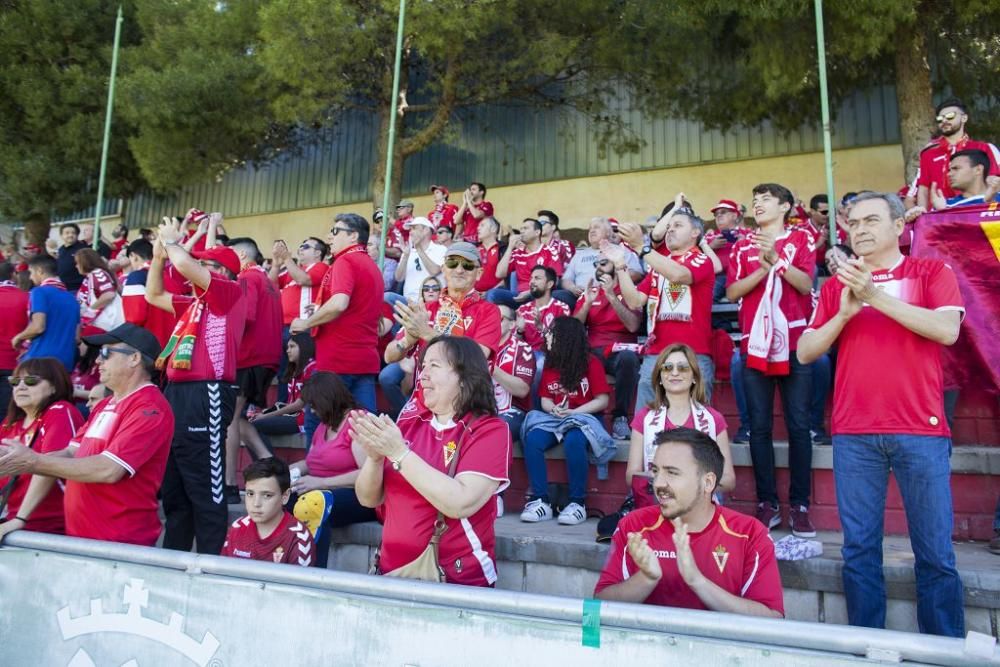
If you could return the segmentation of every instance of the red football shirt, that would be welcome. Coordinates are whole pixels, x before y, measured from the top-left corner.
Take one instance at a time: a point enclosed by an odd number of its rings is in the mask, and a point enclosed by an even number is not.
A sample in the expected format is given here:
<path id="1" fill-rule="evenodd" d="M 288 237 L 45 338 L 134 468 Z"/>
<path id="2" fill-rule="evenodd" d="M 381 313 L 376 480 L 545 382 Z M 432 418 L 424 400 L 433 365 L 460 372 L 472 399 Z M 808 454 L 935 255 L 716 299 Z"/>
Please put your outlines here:
<path id="1" fill-rule="evenodd" d="M 564 272 L 564 268 L 553 254 L 551 246 L 540 246 L 536 251 L 531 253 L 519 247 L 512 251 L 508 271 L 516 274 L 518 291 L 526 291 L 529 287 L 532 270 L 539 265 L 551 267 L 560 275 Z"/>
<path id="2" fill-rule="evenodd" d="M 313 563 L 315 553 L 313 540 L 308 528 L 286 511 L 281 521 L 271 534 L 264 538 L 260 537 L 256 524 L 247 515 L 233 522 L 227 532 L 226 539 L 220 555 L 229 557 L 244 558 L 268 562 L 298 565 L 308 567 Z"/>
<path id="3" fill-rule="evenodd" d="M 205 304 L 196 331 L 196 338 L 190 369 L 173 368 L 170 357 L 165 364 L 167 380 L 173 382 L 216 381 L 234 382 L 236 378 L 238 343 L 245 330 L 246 311 L 245 292 L 242 284 L 213 274 L 208 288 L 201 297 Z M 194 307 L 194 298 L 190 296 L 173 295 L 174 313 L 181 314 L 188 308 Z"/>
<path id="4" fill-rule="evenodd" d="M 566 303 L 550 297 L 550 301 L 539 308 L 533 300 L 518 307 L 517 314 L 524 320 L 524 330 L 521 336 L 536 352 L 544 349 L 544 335 L 557 317 L 570 315 L 570 309 Z"/>
<path id="5" fill-rule="evenodd" d="M 281 358 L 282 312 L 278 291 L 263 269 L 258 266 L 251 266 L 240 273 L 239 279 L 244 285 L 244 296 L 246 312 L 246 325 L 238 346 L 237 369 L 261 366 L 277 370 Z"/>
<path id="6" fill-rule="evenodd" d="M 589 355 L 587 375 L 581 379 L 579 387 L 571 392 L 567 392 L 560 383 L 560 374 L 558 370 L 547 366 L 543 367 L 539 396 L 543 398 L 548 398 L 554 402 L 556 406 L 573 409 L 585 404 L 602 394 L 608 394 L 610 390 L 602 362 L 593 355 Z"/>
<path id="7" fill-rule="evenodd" d="M 991 143 L 973 140 L 967 136 L 956 144 L 950 144 L 945 137 L 941 137 L 929 143 L 920 153 L 919 167 L 915 185 L 930 188 L 932 184 L 936 184 L 946 198 L 954 197 L 960 194 L 951 188 L 948 173 L 950 165 L 950 159 L 956 152 L 964 150 L 981 150 L 989 157 L 990 163 L 989 175 L 1000 175 L 1000 151 Z"/>
<path id="8" fill-rule="evenodd" d="M 415 560 L 428 545 L 438 511 L 405 479 L 406 461 L 401 472 L 394 471 L 387 458 L 384 463 L 385 519 L 379 565 L 384 574 Z M 439 561 L 449 583 L 488 587 L 497 581 L 494 526 L 497 506 L 491 498 L 471 516 L 463 519 L 444 518 L 447 526 L 439 546 Z M 499 483 L 497 493 L 509 486 L 509 468 L 511 460 L 511 437 L 506 423 L 498 417 L 479 417 L 462 443 L 455 476 L 478 475 Z M 408 456 L 417 456 L 444 474 L 464 431 L 463 423 L 472 423 L 473 417 L 467 414 L 457 424 L 439 425 L 428 410 L 411 401 L 400 415 L 397 424 L 413 452 Z"/>
<path id="9" fill-rule="evenodd" d="M 278 283 L 281 290 L 282 318 L 282 323 L 287 326 L 295 319 L 307 317 L 306 308 L 315 302 L 314 294 L 318 289 L 329 267 L 328 265 L 322 262 L 317 262 L 303 269 L 311 277 L 312 286 L 303 286 L 291 278 L 287 270 L 283 269 L 279 274 Z"/>
<path id="10" fill-rule="evenodd" d="M 434 208 L 426 216 L 432 223 L 436 229 L 442 226 L 448 227 L 450 229 L 454 230 L 455 224 L 454 217 L 458 209 L 457 205 L 444 201 L 435 204 Z"/>
<path id="11" fill-rule="evenodd" d="M 429 324 L 440 334 L 463 336 L 471 338 L 491 351 L 488 360 L 493 358 L 499 346 L 501 335 L 501 318 L 499 307 L 481 297 L 477 291 L 471 291 L 466 295 L 461 304 L 460 320 L 458 313 L 447 306 L 454 303 L 445 295 L 437 301 L 426 304 Z M 412 355 L 419 358 L 426 344 L 422 339 L 411 351 Z M 405 330 L 401 329 L 395 336 L 396 340 L 403 340 L 406 334 Z"/>
<path id="12" fill-rule="evenodd" d="M 598 286 L 594 286 L 590 288 L 596 295 L 587 314 L 586 323 L 588 339 L 590 346 L 596 348 L 606 348 L 617 342 L 632 343 L 637 342 L 637 334 L 629 331 L 613 307 L 603 289 Z M 574 314 L 579 313 L 585 304 L 582 296 L 577 302 Z M 614 293 L 619 302 L 624 303 L 619 287 L 615 286 Z"/>
<path id="13" fill-rule="evenodd" d="M 690 547 L 699 570 L 706 578 L 731 594 L 761 603 L 768 608 L 784 614 L 782 586 L 773 544 L 767 531 L 757 519 L 717 505 L 713 518 L 705 529 L 699 532 L 689 532 Z M 663 575 L 644 604 L 704 610 L 708 608 L 683 580 L 677 566 L 673 524 L 663 517 L 658 506 L 635 509 L 622 518 L 612 538 L 611 552 L 595 588 L 595 596 L 606 588 L 622 582 L 638 572 L 638 568 L 626 549 L 628 533 L 640 532 L 657 556 Z"/>
<path id="14" fill-rule="evenodd" d="M 482 269 L 482 274 L 475 284 L 473 288 L 483 293 L 500 285 L 501 280 L 496 277 L 496 271 L 500 258 L 500 253 L 499 244 L 494 243 L 489 249 L 481 245 L 479 249 Z"/>
<path id="15" fill-rule="evenodd" d="M 12 370 L 16 367 L 18 351 L 15 351 L 10 342 L 16 334 L 20 333 L 28 325 L 29 293 L 16 287 L 13 282 L 8 281 L 0 285 L 0 370 Z"/>
<path id="16" fill-rule="evenodd" d="M 553 267 L 557 272 L 561 276 L 569 262 L 575 254 L 576 250 L 572 243 L 567 240 L 552 238 L 547 246 L 555 259 L 556 263 Z"/>
<path id="17" fill-rule="evenodd" d="M 5 421 L 0 428 L 0 439 L 20 440 L 25 445 L 30 444 L 34 451 L 41 454 L 60 451 L 67 447 L 74 434 L 83 422 L 83 418 L 73 405 L 64 400 L 51 404 L 40 417 L 25 430 L 21 419 L 11 425 Z M 65 525 L 63 505 L 63 482 L 57 479 L 52 488 L 32 513 L 24 528 L 32 531 L 61 534 L 65 532 Z M 7 510 L 9 517 L 17 516 L 33 476 L 28 473 L 18 476 L 8 499 Z M 0 477 L 0 488 L 4 488 L 9 481 L 8 477 Z"/>
<path id="18" fill-rule="evenodd" d="M 126 475 L 116 483 L 87 483 L 70 480 L 66 482 L 64 503 L 67 535 L 100 540 L 154 546 L 161 530 L 157 496 L 164 474 L 174 430 L 174 418 L 170 407 L 160 391 L 153 384 L 146 384 L 119 400 L 112 396 L 95 406 L 86 424 L 78 431 L 74 441 L 80 443 L 76 458 L 98 455 L 106 456 L 125 469 Z"/>
<path id="19" fill-rule="evenodd" d="M 383 280 L 379 268 L 369 256 L 364 246 L 352 245 L 339 253 L 324 278 L 318 291 L 317 305 L 322 305 L 335 295 L 344 294 L 349 297 L 349 306 L 337 318 L 314 329 L 313 334 L 316 345 L 316 358 L 318 370 L 335 372 L 339 374 L 377 374 L 380 369 L 380 359 L 378 355 L 378 325 L 382 310 L 383 298 Z"/>
<path id="20" fill-rule="evenodd" d="M 950 434 L 944 411 L 941 345 L 910 331 L 889 317 L 867 305 L 844 326 L 839 336 L 832 419 L 832 434 L 894 433 L 942 436 Z M 872 278 L 877 287 L 911 305 L 934 310 L 964 312 L 964 305 L 954 273 L 948 266 L 937 260 L 902 257 L 892 269 L 873 271 Z M 820 328 L 839 312 L 842 283 L 833 277 L 822 288 L 817 307 L 807 330 Z"/>
<path id="21" fill-rule="evenodd" d="M 462 240 L 468 241 L 472 243 L 478 243 L 478 227 L 480 220 L 494 215 L 494 209 L 492 203 L 484 200 L 472 206 L 480 210 L 484 213 L 483 217 L 478 219 L 472 214 L 471 210 L 467 209 L 463 212 L 463 227 Z"/>
<path id="22" fill-rule="evenodd" d="M 536 367 L 531 346 L 512 335 L 498 353 L 496 359 L 496 367 L 503 371 L 524 381 L 530 386 L 534 379 Z M 499 414 L 505 414 L 513 408 L 526 412 L 531 409 L 531 398 L 530 393 L 523 397 L 515 397 L 494 379 L 493 384 Z"/>
<path id="23" fill-rule="evenodd" d="M 724 273 L 728 271 L 728 267 L 730 262 L 730 258 L 735 242 L 727 239 L 726 243 L 723 247 L 713 250 L 719 259 Z M 737 227 L 730 230 L 737 241 L 750 236 L 754 230 L 743 227 Z M 716 229 L 705 230 L 705 238 L 706 242 L 710 243 L 719 238 L 724 238 L 722 232 Z"/>
<path id="24" fill-rule="evenodd" d="M 787 320 L 789 332 L 789 350 L 794 351 L 810 315 L 812 299 L 810 294 L 802 294 L 784 281 L 779 306 Z M 790 257 L 791 265 L 813 277 L 815 273 L 815 250 L 808 235 L 800 230 L 786 230 L 775 240 L 775 250 L 780 257 Z M 727 276 L 727 286 L 748 276 L 760 267 L 759 252 L 750 237 L 739 241 L 734 247 Z M 750 292 L 743 296 L 739 303 L 738 321 L 741 333 L 741 352 L 746 355 L 748 340 L 752 325 L 765 290 L 766 278 L 760 281 Z"/>
<path id="25" fill-rule="evenodd" d="M 293 377 L 287 384 L 287 402 L 292 403 L 300 398 L 304 383 L 316 372 L 316 364 L 315 360 L 310 360 L 302 371 Z M 304 410 L 296 414 L 297 422 L 300 428 L 304 425 Z"/>
<path id="26" fill-rule="evenodd" d="M 675 261 L 688 268 L 692 275 L 692 285 L 672 283 L 664 276 L 651 269 L 637 287 L 638 291 L 648 296 L 646 307 L 647 320 L 654 320 L 655 324 L 646 343 L 645 354 L 652 355 L 657 354 L 670 345 L 676 343 L 688 344 L 697 354 L 711 354 L 711 313 L 714 282 L 714 270 L 711 262 L 706 255 L 695 247 L 681 254 L 669 256 Z M 664 254 L 668 252 L 664 246 Z"/>

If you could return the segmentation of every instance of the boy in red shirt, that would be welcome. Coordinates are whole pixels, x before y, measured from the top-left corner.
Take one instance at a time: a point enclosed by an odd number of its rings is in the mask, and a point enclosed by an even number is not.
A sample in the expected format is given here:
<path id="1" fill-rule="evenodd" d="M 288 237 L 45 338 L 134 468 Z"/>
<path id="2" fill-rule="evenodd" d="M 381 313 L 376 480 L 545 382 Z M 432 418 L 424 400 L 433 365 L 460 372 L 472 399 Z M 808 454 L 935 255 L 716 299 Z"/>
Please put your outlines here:
<path id="1" fill-rule="evenodd" d="M 286 462 L 273 457 L 258 460 L 246 467 L 243 471 L 246 491 L 245 502 L 248 514 L 231 524 L 220 554 L 225 556 L 304 566 L 308 567 L 314 562 L 315 554 L 313 540 L 308 528 L 283 509 L 290 496 L 290 472 Z"/>
<path id="2" fill-rule="evenodd" d="M 713 503 L 712 494 L 722 474 L 724 458 L 716 443 L 707 435 L 694 429 L 679 428 L 661 432 L 656 439 L 657 447 L 651 467 L 652 482 L 658 504 L 632 511 L 622 518 L 612 539 L 612 549 L 595 589 L 595 597 L 604 600 L 649 604 L 777 618 L 784 616 L 782 587 L 773 545 L 765 527 L 757 520 Z"/>

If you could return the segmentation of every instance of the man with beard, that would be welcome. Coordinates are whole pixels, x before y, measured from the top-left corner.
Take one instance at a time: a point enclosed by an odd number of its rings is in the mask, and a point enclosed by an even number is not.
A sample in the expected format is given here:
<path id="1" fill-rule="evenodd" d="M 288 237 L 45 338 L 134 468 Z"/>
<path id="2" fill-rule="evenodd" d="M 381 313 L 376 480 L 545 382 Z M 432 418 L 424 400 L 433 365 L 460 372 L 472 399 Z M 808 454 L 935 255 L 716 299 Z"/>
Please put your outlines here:
<path id="1" fill-rule="evenodd" d="M 966 133 L 965 129 L 969 119 L 965 104 L 959 99 L 951 98 L 938 105 L 936 109 L 936 122 L 941 135 L 929 143 L 921 152 L 917 176 L 910 188 L 908 196 L 915 196 L 917 204 L 905 213 L 907 222 L 932 209 L 931 193 L 932 186 L 942 193 L 946 200 L 960 194 L 950 185 L 948 176 L 950 164 L 950 158 L 958 152 L 972 149 L 984 151 L 989 157 L 990 165 L 987 176 L 1000 176 L 1000 150 L 991 143 L 973 140 Z"/>
<path id="2" fill-rule="evenodd" d="M 765 527 L 757 520 L 712 502 L 712 495 L 722 474 L 724 459 L 717 445 L 709 436 L 694 429 L 680 428 L 659 433 L 656 439 L 657 448 L 649 471 L 658 505 L 632 511 L 622 518 L 612 539 L 612 549 L 595 589 L 594 597 L 604 600 L 649 604 L 777 618 L 784 617 L 782 587 L 773 545 Z"/>

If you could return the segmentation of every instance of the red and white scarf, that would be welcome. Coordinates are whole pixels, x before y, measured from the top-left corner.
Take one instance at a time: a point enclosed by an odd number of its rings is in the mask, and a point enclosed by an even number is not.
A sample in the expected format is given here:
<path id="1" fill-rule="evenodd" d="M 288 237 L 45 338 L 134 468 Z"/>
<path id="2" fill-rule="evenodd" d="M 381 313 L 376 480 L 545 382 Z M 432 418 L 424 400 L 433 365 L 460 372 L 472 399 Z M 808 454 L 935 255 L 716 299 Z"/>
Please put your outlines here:
<path id="1" fill-rule="evenodd" d="M 780 305 L 783 292 L 783 282 L 781 277 L 788 268 L 790 260 L 783 257 L 769 270 L 763 294 L 755 315 L 748 338 L 748 356 L 747 365 L 767 375 L 788 375 L 790 371 L 789 328 L 788 321 Z M 793 244 L 786 244 L 783 248 L 795 250 Z"/>
<path id="2" fill-rule="evenodd" d="M 649 410 L 643 420 L 643 436 L 644 470 L 648 470 L 656 445 L 654 444 L 656 436 L 661 432 L 667 429 L 667 417 L 668 407 L 664 406 L 655 410 Z M 694 428 L 716 440 L 718 435 L 716 422 L 706 407 L 691 398 L 690 407 Z M 671 427 L 684 426 L 678 424 Z"/>

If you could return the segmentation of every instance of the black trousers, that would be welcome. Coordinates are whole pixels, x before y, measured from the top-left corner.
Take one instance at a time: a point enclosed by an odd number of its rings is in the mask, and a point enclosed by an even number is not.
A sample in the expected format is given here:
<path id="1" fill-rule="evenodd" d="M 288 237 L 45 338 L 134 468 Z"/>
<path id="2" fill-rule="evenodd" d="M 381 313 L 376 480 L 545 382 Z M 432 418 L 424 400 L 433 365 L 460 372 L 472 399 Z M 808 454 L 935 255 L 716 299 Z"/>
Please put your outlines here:
<path id="1" fill-rule="evenodd" d="M 232 419 L 235 405 L 236 389 L 232 384 L 221 382 L 167 383 L 164 393 L 174 413 L 175 430 L 161 491 L 166 522 L 163 547 L 188 552 L 196 542 L 198 553 L 218 555 L 224 543 L 228 525 L 228 509 L 223 488 L 225 467 L 224 447 L 227 427 Z"/>

